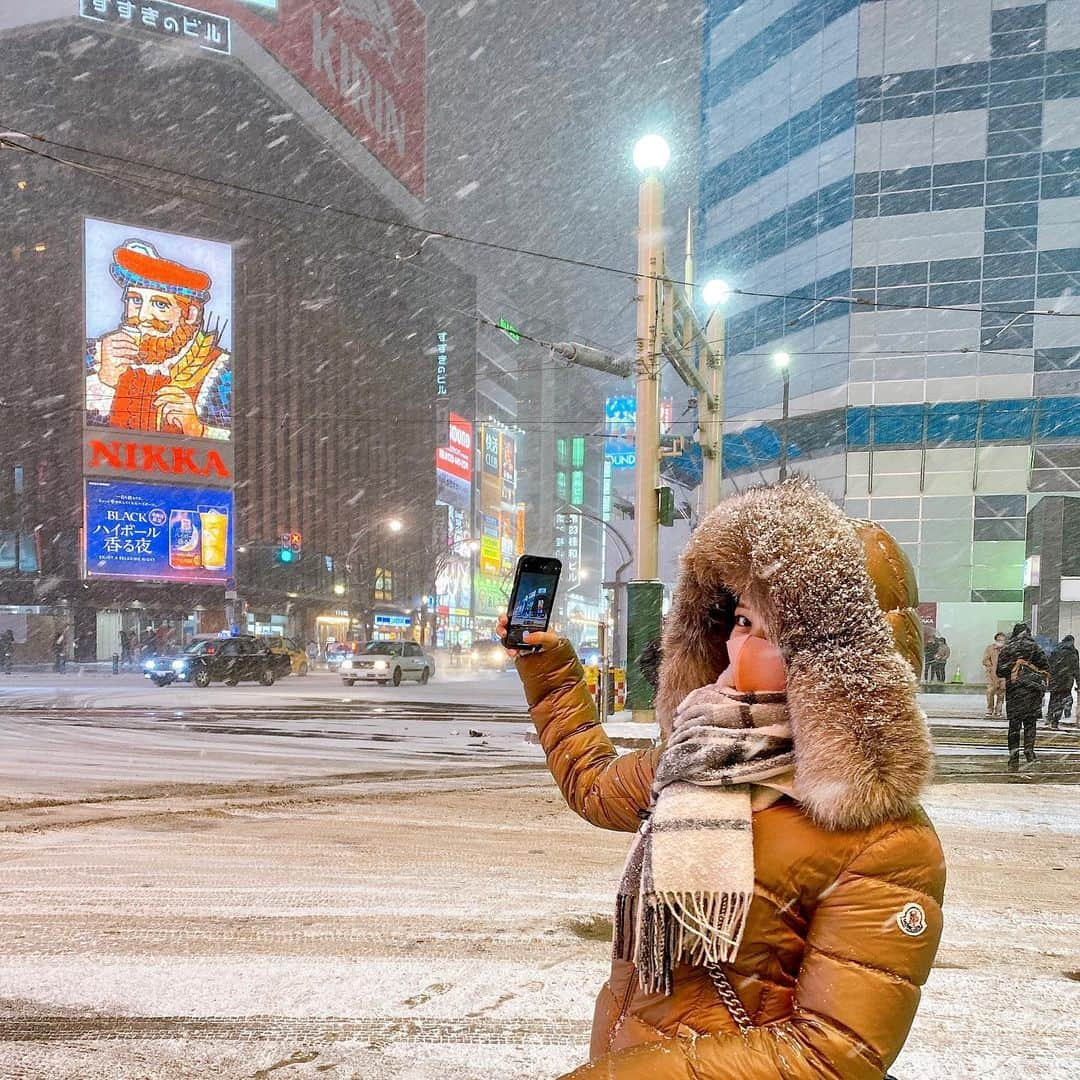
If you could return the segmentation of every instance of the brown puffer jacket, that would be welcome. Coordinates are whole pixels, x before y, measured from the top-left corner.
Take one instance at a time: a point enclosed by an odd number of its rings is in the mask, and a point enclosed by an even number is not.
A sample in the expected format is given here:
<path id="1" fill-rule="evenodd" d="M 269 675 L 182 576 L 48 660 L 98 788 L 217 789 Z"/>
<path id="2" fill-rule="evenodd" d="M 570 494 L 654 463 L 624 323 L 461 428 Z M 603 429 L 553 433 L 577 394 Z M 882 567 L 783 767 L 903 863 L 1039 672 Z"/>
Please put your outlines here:
<path id="1" fill-rule="evenodd" d="M 658 712 L 665 730 L 675 705 L 691 690 L 715 680 L 728 661 L 708 611 L 720 587 L 752 598 L 786 657 L 796 759 L 795 800 L 785 799 L 753 814 L 755 893 L 738 956 L 724 970 L 757 1027 L 742 1036 L 704 969 L 677 966 L 671 996 L 642 992 L 631 964 L 616 960 L 596 1005 L 589 1064 L 571 1074 L 576 1080 L 682 1080 L 836 1078 L 881 1080 L 907 1036 L 940 939 L 945 869 L 937 834 L 915 800 L 932 767 L 925 719 L 916 705 L 914 673 L 896 651 L 888 627 L 907 625 L 904 609 L 914 607 L 914 584 L 905 558 L 881 530 L 849 520 L 807 482 L 789 482 L 728 500 L 705 520 L 688 545 L 665 637 Z M 567 643 L 549 652 L 520 658 L 518 667 L 550 770 L 572 809 L 598 827 L 633 832 L 640 826 L 660 748 L 617 755 L 600 725 L 572 648 Z M 897 615 L 887 620 L 879 602 Z"/>

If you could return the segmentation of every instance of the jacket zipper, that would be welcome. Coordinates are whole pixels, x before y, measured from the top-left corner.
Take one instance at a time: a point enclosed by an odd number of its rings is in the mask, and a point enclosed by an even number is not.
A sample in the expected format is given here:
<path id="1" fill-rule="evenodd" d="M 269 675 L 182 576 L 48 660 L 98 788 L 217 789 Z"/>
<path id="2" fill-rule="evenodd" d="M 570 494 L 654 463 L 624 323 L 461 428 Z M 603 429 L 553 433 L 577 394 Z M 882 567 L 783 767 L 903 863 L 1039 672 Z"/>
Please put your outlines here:
<path id="1" fill-rule="evenodd" d="M 608 1045 L 608 1049 L 610 1052 L 616 1033 L 619 1031 L 626 1016 L 629 1004 L 632 997 L 634 985 L 637 975 L 636 968 L 632 968 L 630 978 L 627 985 L 616 1021 L 612 1026 L 609 1032 Z"/>

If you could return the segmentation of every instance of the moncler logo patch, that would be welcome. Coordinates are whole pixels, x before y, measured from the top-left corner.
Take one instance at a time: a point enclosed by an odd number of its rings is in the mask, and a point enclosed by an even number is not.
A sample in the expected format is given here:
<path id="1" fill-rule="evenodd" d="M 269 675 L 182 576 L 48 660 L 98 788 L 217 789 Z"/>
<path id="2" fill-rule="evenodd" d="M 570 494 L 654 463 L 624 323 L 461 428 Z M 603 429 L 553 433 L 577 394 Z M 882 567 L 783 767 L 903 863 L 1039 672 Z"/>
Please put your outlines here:
<path id="1" fill-rule="evenodd" d="M 916 937 L 922 935 L 927 927 L 925 912 L 921 905 L 917 903 L 908 903 L 896 917 L 896 922 L 903 933 L 909 936 Z"/>

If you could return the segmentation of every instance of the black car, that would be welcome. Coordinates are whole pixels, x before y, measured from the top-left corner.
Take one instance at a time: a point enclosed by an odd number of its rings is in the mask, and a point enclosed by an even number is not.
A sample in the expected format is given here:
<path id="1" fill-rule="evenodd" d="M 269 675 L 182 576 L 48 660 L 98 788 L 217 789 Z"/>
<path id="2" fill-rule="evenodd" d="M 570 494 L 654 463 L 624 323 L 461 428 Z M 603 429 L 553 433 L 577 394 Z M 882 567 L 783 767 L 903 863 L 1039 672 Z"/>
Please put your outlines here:
<path id="1" fill-rule="evenodd" d="M 265 686 L 273 685 L 276 679 L 290 673 L 291 661 L 287 653 L 273 651 L 252 636 L 243 635 L 225 638 L 203 639 L 192 642 L 177 656 L 151 658 L 144 663 L 144 675 L 160 687 L 176 682 L 187 682 L 204 689 L 213 681 L 221 681 L 229 685 L 236 685 L 241 681 L 256 681 Z"/>

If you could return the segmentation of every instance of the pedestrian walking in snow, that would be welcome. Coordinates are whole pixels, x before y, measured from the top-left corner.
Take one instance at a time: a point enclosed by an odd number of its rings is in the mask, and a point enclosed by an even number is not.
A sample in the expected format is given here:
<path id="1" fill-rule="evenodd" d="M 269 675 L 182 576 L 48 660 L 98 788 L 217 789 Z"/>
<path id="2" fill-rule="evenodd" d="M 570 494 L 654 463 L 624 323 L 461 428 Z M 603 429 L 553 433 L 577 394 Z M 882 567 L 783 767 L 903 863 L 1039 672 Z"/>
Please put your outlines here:
<path id="1" fill-rule="evenodd" d="M 67 646 L 66 637 L 66 629 L 61 628 L 55 636 L 53 644 L 54 666 L 54 671 L 58 673 L 63 673 L 66 669 L 66 650 Z"/>
<path id="2" fill-rule="evenodd" d="M 1034 640 L 1027 624 L 1017 623 L 999 655 L 997 673 L 1006 680 L 1006 711 L 1008 726 L 1009 771 L 1018 771 L 1019 763 L 1021 728 L 1023 733 L 1023 748 L 1028 763 L 1035 762 L 1036 722 L 1042 715 L 1042 704 L 1049 678 L 1047 657 Z"/>
<path id="3" fill-rule="evenodd" d="M 1053 729 L 1058 729 L 1063 714 L 1071 704 L 1073 689 L 1080 681 L 1080 652 L 1076 649 L 1073 635 L 1067 635 L 1052 652 L 1048 660 L 1050 676 L 1049 683 L 1048 726 Z"/>
<path id="4" fill-rule="evenodd" d="M 13 673 L 13 662 L 15 647 L 15 641 L 13 632 L 10 627 L 4 630 L 3 634 L 0 634 L 0 664 L 4 673 L 9 675 Z"/>
<path id="5" fill-rule="evenodd" d="M 938 640 L 934 659 L 932 676 L 933 680 L 943 684 L 946 680 L 946 668 L 947 662 L 951 655 L 951 650 L 945 637 L 941 636 Z"/>
<path id="6" fill-rule="evenodd" d="M 985 649 L 982 659 L 982 665 L 985 671 L 987 688 L 986 692 L 987 708 L 987 718 L 1001 718 L 1003 710 L 1005 697 L 1005 680 L 997 675 L 997 665 L 1000 652 L 1006 641 L 1006 636 L 1003 632 L 999 632 Z"/>
<path id="7" fill-rule="evenodd" d="M 932 770 L 927 724 L 915 698 L 922 645 L 910 566 L 896 543 L 875 524 L 851 520 L 809 481 L 794 479 L 734 496 L 709 513 L 690 540 L 663 637 L 657 712 L 664 743 L 655 749 L 616 754 L 601 725 L 571 645 L 550 632 L 526 638 L 542 651 L 520 656 L 517 665 L 547 762 L 570 807 L 594 825 L 635 834 L 615 904 L 613 963 L 595 1010 L 590 1063 L 569 1075 L 575 1080 L 698 1080 L 835 1077 L 882 1078 L 904 1043 L 940 940 L 945 873 L 941 846 L 917 799 Z"/>
<path id="8" fill-rule="evenodd" d="M 121 666 L 131 667 L 134 666 L 134 644 L 135 636 L 134 631 L 128 632 L 121 629 L 120 636 L 121 656 L 120 660 Z"/>

